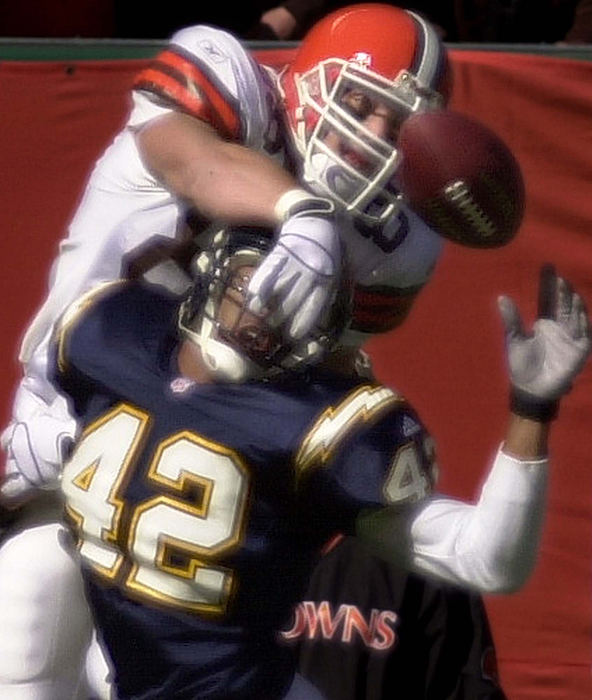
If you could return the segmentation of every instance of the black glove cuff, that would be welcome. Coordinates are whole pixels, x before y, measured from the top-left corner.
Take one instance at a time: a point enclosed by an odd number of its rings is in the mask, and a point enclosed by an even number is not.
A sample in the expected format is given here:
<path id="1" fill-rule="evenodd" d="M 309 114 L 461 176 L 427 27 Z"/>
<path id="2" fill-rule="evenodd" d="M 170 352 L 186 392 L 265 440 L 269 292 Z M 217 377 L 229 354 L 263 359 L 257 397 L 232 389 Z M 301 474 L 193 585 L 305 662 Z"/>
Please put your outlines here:
<path id="1" fill-rule="evenodd" d="M 549 422 L 557 417 L 559 406 L 559 400 L 543 400 L 513 387 L 510 394 L 510 408 L 512 412 L 523 417 L 542 422 Z"/>

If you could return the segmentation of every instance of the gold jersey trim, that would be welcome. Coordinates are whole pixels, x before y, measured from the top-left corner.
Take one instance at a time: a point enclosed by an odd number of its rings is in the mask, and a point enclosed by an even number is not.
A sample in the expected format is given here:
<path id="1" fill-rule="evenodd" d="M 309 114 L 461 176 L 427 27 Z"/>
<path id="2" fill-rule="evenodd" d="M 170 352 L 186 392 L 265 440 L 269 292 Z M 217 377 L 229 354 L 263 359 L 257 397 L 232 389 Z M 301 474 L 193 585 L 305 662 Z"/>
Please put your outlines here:
<path id="1" fill-rule="evenodd" d="M 63 373 L 66 371 L 68 365 L 66 348 L 69 335 L 73 327 L 95 302 L 103 296 L 106 291 L 117 285 L 125 284 L 126 280 L 119 279 L 101 283 L 89 290 L 68 306 L 57 324 L 54 337 L 54 342 L 58 345 L 57 361 L 59 371 Z"/>

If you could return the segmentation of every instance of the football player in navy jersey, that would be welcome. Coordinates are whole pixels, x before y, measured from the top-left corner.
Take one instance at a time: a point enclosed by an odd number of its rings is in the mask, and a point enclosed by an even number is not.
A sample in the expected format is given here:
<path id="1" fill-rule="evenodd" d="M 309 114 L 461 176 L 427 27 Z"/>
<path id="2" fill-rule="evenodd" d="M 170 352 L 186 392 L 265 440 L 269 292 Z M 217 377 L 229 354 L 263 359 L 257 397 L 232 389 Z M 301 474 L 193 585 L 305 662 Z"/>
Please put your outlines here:
<path id="1" fill-rule="evenodd" d="M 590 348 L 588 319 L 580 299 L 559 279 L 550 279 L 555 320 L 541 319 L 533 337 L 524 335 L 515 306 L 505 297 L 500 304 L 507 327 L 513 402 L 508 430 L 476 505 L 469 505 L 433 494 L 431 440 L 416 413 L 397 392 L 344 371 L 343 356 L 316 366 L 345 325 L 342 289 L 330 311 L 305 337 L 290 343 L 261 315 L 248 310 L 245 294 L 254 271 L 267 252 L 269 239 L 250 229 L 220 232 L 196 260 L 196 284 L 180 307 L 177 298 L 137 283 L 108 284 L 86 296 L 66 312 L 56 334 L 53 370 L 58 387 L 68 396 L 83 430 L 61 478 L 67 513 L 77 539 L 88 596 L 99 632 L 114 664 L 119 699 L 172 697 L 210 699 L 315 697 L 299 675 L 292 690 L 295 658 L 276 638 L 303 593 L 319 549 L 336 531 L 358 536 L 371 551 L 391 561 L 451 582 L 494 593 L 514 590 L 524 583 L 534 564 L 543 511 L 547 465 L 546 436 L 559 399 L 583 365 Z M 538 363 L 542 352 L 553 355 L 550 365 Z"/>

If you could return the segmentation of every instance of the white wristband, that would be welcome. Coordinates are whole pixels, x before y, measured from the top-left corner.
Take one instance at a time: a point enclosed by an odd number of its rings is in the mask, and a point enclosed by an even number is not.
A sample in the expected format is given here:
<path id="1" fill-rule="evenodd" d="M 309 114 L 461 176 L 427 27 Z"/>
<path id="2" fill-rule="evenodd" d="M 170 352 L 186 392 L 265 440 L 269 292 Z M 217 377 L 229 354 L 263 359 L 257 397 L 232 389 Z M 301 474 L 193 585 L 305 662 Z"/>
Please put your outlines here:
<path id="1" fill-rule="evenodd" d="M 288 219 L 298 215 L 303 216 L 318 215 L 324 217 L 332 216 L 335 211 L 335 206 L 332 200 L 323 197 L 319 197 L 301 188 L 294 188 L 283 193 L 277 201 L 274 208 L 274 212 L 280 223 L 284 223 Z"/>

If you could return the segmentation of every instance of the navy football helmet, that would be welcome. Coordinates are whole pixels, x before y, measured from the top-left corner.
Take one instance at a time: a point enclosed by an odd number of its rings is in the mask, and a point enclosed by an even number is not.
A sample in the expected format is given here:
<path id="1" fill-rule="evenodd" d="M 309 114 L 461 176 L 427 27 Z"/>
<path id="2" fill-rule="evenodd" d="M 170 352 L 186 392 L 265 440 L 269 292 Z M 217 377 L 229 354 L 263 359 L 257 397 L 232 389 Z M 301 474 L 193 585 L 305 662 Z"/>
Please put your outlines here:
<path id="1" fill-rule="evenodd" d="M 350 320 L 352 298 L 351 285 L 345 272 L 327 312 L 303 338 L 293 340 L 272 323 L 273 308 L 257 316 L 247 309 L 247 290 L 250 278 L 246 270 L 257 267 L 274 243 L 270 230 L 254 227 L 230 227 L 216 232 L 192 263 L 193 288 L 180 307 L 178 322 L 182 334 L 198 346 L 204 362 L 216 380 L 222 381 L 241 382 L 251 379 L 267 379 L 288 371 L 297 371 L 319 362 L 334 345 Z M 235 307 L 230 313 L 225 313 L 230 305 Z"/>

